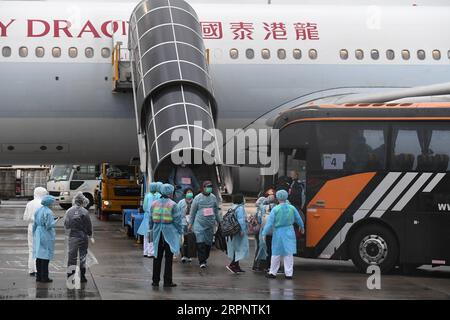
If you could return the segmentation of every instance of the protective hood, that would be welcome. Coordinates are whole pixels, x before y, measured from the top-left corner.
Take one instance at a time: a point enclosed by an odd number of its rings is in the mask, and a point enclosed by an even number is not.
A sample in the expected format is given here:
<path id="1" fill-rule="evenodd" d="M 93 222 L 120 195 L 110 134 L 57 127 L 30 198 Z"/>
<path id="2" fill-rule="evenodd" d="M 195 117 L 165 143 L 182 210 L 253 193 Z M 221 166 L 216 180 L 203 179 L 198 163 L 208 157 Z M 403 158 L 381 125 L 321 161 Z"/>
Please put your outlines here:
<path id="1" fill-rule="evenodd" d="M 34 199 L 36 199 L 40 200 L 47 195 L 48 195 L 48 192 L 45 188 L 41 187 L 36 187 L 34 190 Z"/>

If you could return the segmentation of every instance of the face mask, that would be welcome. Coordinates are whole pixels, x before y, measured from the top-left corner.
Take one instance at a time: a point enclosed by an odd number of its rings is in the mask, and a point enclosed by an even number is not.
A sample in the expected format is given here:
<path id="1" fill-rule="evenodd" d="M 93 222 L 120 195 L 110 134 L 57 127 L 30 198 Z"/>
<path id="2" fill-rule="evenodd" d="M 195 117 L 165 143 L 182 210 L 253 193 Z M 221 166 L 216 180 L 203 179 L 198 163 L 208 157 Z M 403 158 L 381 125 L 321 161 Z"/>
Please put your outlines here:
<path id="1" fill-rule="evenodd" d="M 212 193 L 212 187 L 206 187 L 205 190 L 206 193 Z"/>
<path id="2" fill-rule="evenodd" d="M 192 199 L 193 197 L 193 193 L 187 193 L 186 195 L 186 199 Z"/>

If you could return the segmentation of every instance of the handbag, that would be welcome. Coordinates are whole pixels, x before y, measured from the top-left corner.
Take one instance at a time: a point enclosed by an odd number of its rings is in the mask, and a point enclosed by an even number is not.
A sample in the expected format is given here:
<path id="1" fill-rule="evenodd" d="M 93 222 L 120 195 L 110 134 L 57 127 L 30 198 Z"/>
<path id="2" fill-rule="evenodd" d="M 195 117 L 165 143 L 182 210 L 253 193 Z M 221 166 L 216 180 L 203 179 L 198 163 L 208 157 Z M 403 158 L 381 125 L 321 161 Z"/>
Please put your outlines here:
<path id="1" fill-rule="evenodd" d="M 214 243 L 216 248 L 222 251 L 227 251 L 227 245 L 226 240 L 222 233 L 220 225 L 215 234 L 215 241 Z"/>

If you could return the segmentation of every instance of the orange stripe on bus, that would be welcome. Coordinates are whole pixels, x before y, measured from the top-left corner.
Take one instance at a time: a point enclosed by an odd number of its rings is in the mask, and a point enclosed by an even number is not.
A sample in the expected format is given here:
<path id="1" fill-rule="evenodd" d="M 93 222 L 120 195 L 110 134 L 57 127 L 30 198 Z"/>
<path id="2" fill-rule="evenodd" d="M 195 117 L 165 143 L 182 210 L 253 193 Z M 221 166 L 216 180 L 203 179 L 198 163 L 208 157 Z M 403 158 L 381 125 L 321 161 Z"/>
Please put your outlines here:
<path id="1" fill-rule="evenodd" d="M 281 127 L 280 131 L 290 125 L 301 122 L 322 121 L 384 121 L 388 120 L 390 121 L 394 120 L 405 121 L 416 121 L 414 120 L 424 121 L 428 120 L 433 121 L 439 120 L 446 121 L 450 120 L 450 117 L 331 117 L 327 118 L 309 118 L 299 119 L 289 122 Z"/>
<path id="2" fill-rule="evenodd" d="M 306 247 L 315 247 L 319 242 L 336 222 L 375 175 L 375 172 L 368 172 L 344 177 L 327 181 L 307 206 Z"/>

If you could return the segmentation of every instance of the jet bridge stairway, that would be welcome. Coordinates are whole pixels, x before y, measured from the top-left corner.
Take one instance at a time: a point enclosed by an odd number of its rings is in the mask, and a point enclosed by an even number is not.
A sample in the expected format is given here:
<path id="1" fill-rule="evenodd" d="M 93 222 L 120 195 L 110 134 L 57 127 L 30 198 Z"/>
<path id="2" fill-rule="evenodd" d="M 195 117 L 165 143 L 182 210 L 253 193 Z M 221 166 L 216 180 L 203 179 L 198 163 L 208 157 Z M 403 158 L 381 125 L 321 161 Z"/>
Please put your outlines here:
<path id="1" fill-rule="evenodd" d="M 198 18 L 192 7 L 183 0 L 144 0 L 137 5 L 130 18 L 128 46 L 131 56 L 133 87 L 141 164 L 141 171 L 147 174 L 149 181 L 160 180 L 166 182 L 174 167 L 172 155 L 181 155 L 192 162 L 208 156 L 208 163 L 196 161 L 192 167 L 199 182 L 207 179 L 218 185 L 220 180 L 220 176 L 217 164 L 218 154 L 210 151 L 212 146 L 218 147 L 214 131 L 217 108 L 207 62 L 205 56 L 205 50 Z"/>

